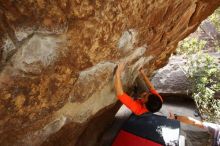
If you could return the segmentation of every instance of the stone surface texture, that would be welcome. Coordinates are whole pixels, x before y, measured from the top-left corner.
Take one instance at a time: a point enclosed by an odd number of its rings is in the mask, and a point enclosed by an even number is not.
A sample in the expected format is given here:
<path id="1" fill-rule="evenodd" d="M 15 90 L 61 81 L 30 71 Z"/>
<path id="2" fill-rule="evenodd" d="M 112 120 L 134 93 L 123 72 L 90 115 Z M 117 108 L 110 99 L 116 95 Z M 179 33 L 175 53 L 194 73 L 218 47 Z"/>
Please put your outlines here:
<path id="1" fill-rule="evenodd" d="M 187 78 L 186 74 L 183 68 L 186 62 L 186 59 L 182 56 L 171 56 L 167 65 L 157 71 L 157 72 L 152 79 L 152 82 L 159 93 L 166 95 L 169 95 L 174 94 L 178 96 L 181 95 L 186 97 L 191 95 L 190 87 L 190 83 Z"/>
<path id="2" fill-rule="evenodd" d="M 127 64 L 123 78 L 125 89 L 130 88 L 138 75 L 137 69 L 144 65 L 146 72 L 149 76 L 157 69 L 165 65 L 170 55 L 175 49 L 179 41 L 184 38 L 196 29 L 203 19 L 207 18 L 220 4 L 220 0 L 131 0 L 111 0 L 107 1 L 95 0 L 55 0 L 51 1 L 47 0 L 0 0 L 0 118 L 0 145 L 8 146 L 65 145 L 98 145 L 99 136 L 108 124 L 112 122 L 114 115 L 118 108 L 117 100 L 115 96 L 113 85 L 113 75 L 116 64 L 120 61 L 125 61 Z"/>
<path id="3" fill-rule="evenodd" d="M 182 55 L 172 55 L 169 59 L 168 64 L 163 67 L 163 68 L 159 69 L 153 77 L 152 82 L 157 90 L 158 90 L 158 92 L 164 96 L 175 96 L 179 98 L 180 96 L 183 97 L 190 97 L 192 93 L 191 92 L 191 84 L 189 80 L 188 78 L 187 80 L 187 74 L 184 69 L 187 59 Z M 194 33 L 192 33 L 189 37 L 193 38 L 197 38 L 203 40 L 207 42 L 204 49 L 204 52 L 216 58 L 216 64 L 217 62 L 219 69 L 220 67 L 220 53 L 214 49 L 214 41 L 216 37 L 217 39 L 218 33 L 212 24 L 206 20 L 207 21 L 203 21 L 202 25 L 200 25 L 200 29 L 202 26 L 203 30 L 202 28 L 203 31 L 198 30 Z M 206 33 L 203 32 L 206 30 Z"/>
<path id="4" fill-rule="evenodd" d="M 182 55 L 175 55 L 171 56 L 167 65 L 162 68 L 158 70 L 151 80 L 157 90 L 161 95 L 166 96 L 187 97 L 191 98 L 192 93 L 191 90 L 191 84 L 189 80 L 190 79 L 187 79 L 186 73 L 184 70 L 184 66 L 187 61 Z M 212 55 L 211 56 L 215 57 L 219 67 L 220 69 L 220 53 L 218 52 L 209 52 L 208 54 Z"/>

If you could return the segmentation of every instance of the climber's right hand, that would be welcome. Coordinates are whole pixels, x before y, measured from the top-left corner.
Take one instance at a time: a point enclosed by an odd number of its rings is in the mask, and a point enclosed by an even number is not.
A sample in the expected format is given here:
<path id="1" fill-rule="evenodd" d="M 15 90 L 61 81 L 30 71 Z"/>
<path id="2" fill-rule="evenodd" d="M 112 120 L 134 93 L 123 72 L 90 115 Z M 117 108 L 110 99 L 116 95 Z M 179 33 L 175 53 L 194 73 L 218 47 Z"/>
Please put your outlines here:
<path id="1" fill-rule="evenodd" d="M 139 70 L 140 73 L 144 73 L 144 70 L 142 66 Z"/>
<path id="2" fill-rule="evenodd" d="M 119 63 L 117 67 L 116 74 L 120 74 L 119 75 L 123 72 L 125 67 L 125 63 L 124 62 L 120 62 L 122 63 Z"/>

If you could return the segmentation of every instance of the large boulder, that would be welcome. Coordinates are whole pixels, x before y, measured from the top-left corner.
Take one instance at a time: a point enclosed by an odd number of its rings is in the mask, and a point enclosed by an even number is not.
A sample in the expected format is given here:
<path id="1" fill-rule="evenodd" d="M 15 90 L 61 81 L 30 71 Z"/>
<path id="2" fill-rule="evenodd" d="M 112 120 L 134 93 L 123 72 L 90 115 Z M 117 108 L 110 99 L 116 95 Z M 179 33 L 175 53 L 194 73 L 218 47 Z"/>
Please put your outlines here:
<path id="1" fill-rule="evenodd" d="M 184 70 L 184 66 L 186 65 L 186 61 L 188 61 L 182 56 L 174 56 L 170 57 L 168 64 L 162 68 L 157 71 L 157 72 L 152 79 L 152 82 L 159 93 L 164 95 L 165 96 L 182 96 L 187 97 L 191 96 L 191 86 L 190 82 L 187 77 L 187 75 Z"/>
<path id="2" fill-rule="evenodd" d="M 123 79 L 126 89 L 130 88 L 138 75 L 137 69 L 143 66 L 147 68 L 146 72 L 149 76 L 155 70 L 165 65 L 170 55 L 175 49 L 178 42 L 195 30 L 202 20 L 212 13 L 220 4 L 220 0 L 163 0 L 157 1 L 151 0 L 147 1 L 141 0 L 106 1 L 96 0 L 56 0 L 52 1 L 42 0 L 22 0 L 16 1 L 0 0 L 0 62 L 1 66 L 0 79 L 0 145 L 20 145 L 18 146 L 27 145 L 97 145 L 98 139 L 103 130 L 113 119 L 118 106 L 113 87 L 113 75 L 116 64 L 120 61 L 128 62 Z"/>
<path id="3" fill-rule="evenodd" d="M 164 96 L 169 97 L 171 97 L 170 96 L 179 98 L 180 97 L 192 98 L 192 92 L 191 90 L 192 88 L 190 80 L 187 77 L 187 73 L 184 69 L 186 64 L 187 64 L 187 59 L 182 55 L 174 55 L 170 57 L 170 58 L 167 65 L 160 69 L 156 72 L 152 79 L 152 82 L 159 93 Z M 220 67 L 220 53 L 218 52 L 208 52 L 208 54 L 216 58 L 218 65 L 219 69 Z M 219 96 L 217 92 L 216 94 L 216 98 L 220 97 Z"/>

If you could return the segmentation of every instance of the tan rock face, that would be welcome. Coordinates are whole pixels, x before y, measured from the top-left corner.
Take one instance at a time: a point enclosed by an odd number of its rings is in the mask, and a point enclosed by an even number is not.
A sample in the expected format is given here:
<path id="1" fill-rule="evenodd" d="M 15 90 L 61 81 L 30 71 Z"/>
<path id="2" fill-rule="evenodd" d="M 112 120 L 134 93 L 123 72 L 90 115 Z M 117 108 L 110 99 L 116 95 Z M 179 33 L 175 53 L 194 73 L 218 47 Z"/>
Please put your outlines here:
<path id="1" fill-rule="evenodd" d="M 115 1 L 87 0 L 56 0 L 52 1 L 40 0 L 24 0 L 16 1 L 0 0 L 0 61 L 1 65 L 0 80 L 0 144 L 3 145 L 73 145 L 78 144 L 89 145 L 89 138 L 90 136 L 89 131 L 93 130 L 93 141 L 90 145 L 96 145 L 98 136 L 106 126 L 107 123 L 110 123 L 117 108 L 113 85 L 113 73 L 117 62 L 124 61 L 128 63 L 123 79 L 125 87 L 131 87 L 137 75 L 137 69 L 141 66 L 145 66 L 148 76 L 155 70 L 166 64 L 170 54 L 174 51 L 178 41 L 182 39 L 195 30 L 202 20 L 212 13 L 220 4 L 220 0 L 162 0 L 158 1 L 150 0 L 120 0 Z M 95 127 L 97 123 L 100 123 L 98 131 Z M 84 142 L 88 139 L 88 143 Z"/>

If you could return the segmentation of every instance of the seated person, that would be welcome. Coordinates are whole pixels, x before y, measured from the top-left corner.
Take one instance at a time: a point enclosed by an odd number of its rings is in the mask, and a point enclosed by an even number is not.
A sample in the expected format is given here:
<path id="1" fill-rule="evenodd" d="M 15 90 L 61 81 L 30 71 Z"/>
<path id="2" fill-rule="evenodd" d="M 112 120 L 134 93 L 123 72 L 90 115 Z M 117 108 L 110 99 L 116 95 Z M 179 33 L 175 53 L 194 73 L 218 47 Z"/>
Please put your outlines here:
<path id="1" fill-rule="evenodd" d="M 184 123 L 187 124 L 199 127 L 200 128 L 202 128 L 207 129 L 210 134 L 211 134 L 212 138 L 212 145 L 215 146 L 220 146 L 220 125 L 212 123 L 206 122 L 202 122 L 198 120 L 194 119 L 190 117 L 182 116 L 170 113 L 168 118 L 170 119 L 174 119 Z"/>
<path id="2" fill-rule="evenodd" d="M 123 90 L 121 79 L 121 73 L 123 72 L 125 64 L 121 63 L 120 63 L 117 68 L 115 75 L 115 79 L 114 84 L 116 91 L 117 96 L 119 100 L 131 110 L 134 114 L 139 115 L 140 115 L 147 112 L 151 112 L 153 113 L 159 111 L 162 106 L 163 101 L 162 97 L 158 94 L 154 87 L 147 77 L 147 75 L 146 77 L 142 68 L 139 70 L 146 84 L 149 89 L 150 93 L 144 92 L 140 94 L 140 100 L 135 100 L 126 94 Z"/>

